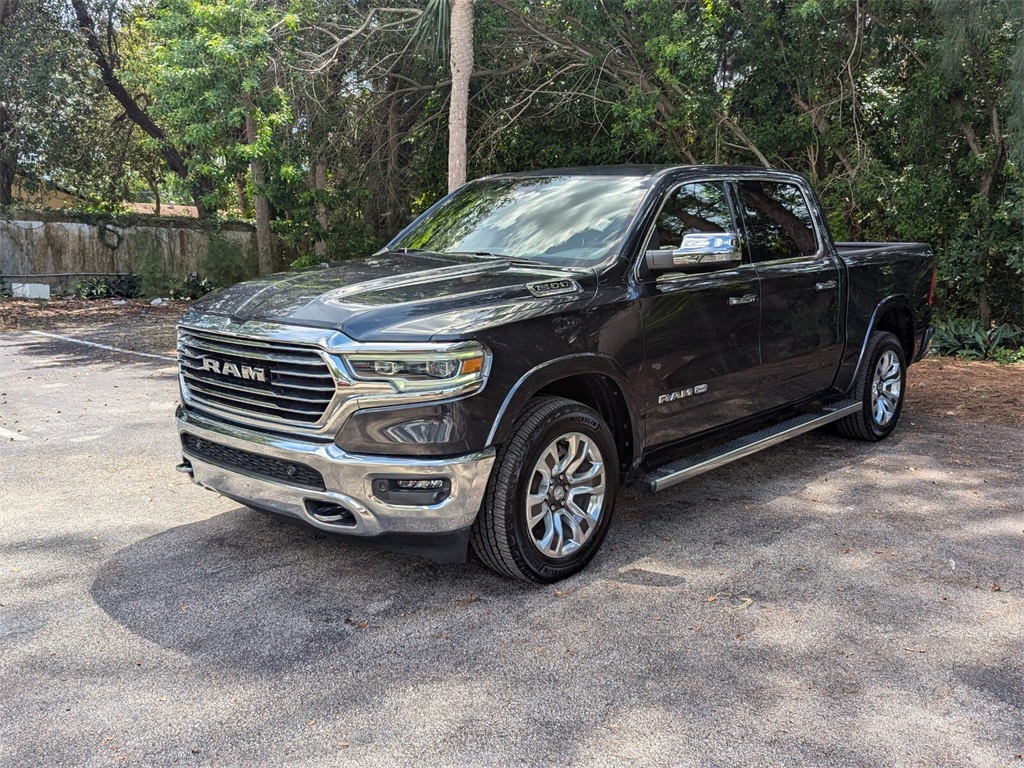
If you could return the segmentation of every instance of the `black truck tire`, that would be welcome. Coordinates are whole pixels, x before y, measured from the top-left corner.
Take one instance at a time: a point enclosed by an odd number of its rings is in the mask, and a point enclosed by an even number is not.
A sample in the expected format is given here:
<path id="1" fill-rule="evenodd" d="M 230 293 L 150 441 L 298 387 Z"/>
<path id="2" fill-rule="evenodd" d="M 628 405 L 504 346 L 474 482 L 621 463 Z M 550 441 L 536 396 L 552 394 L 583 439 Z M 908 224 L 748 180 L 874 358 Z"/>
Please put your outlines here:
<path id="1" fill-rule="evenodd" d="M 855 396 L 862 404 L 861 410 L 836 422 L 836 428 L 841 435 L 847 438 L 873 442 L 886 438 L 894 429 L 901 413 L 906 387 L 906 370 L 905 353 L 897 337 L 887 332 L 877 332 L 869 341 L 855 384 Z"/>
<path id="2" fill-rule="evenodd" d="M 545 396 L 532 399 L 516 421 L 510 438 L 499 448 L 480 513 L 472 529 L 471 544 L 478 558 L 495 572 L 526 581 L 551 584 L 583 569 L 599 549 L 609 527 L 618 486 L 618 457 L 610 429 L 596 412 L 581 403 L 562 398 Z"/>

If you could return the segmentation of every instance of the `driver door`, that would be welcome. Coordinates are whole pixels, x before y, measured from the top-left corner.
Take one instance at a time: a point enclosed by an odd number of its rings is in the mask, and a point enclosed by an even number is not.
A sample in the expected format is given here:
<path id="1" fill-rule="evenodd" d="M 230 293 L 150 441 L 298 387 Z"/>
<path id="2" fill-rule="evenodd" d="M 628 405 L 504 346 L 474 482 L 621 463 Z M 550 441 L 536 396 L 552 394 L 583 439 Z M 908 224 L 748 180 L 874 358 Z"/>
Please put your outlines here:
<path id="1" fill-rule="evenodd" d="M 640 309 L 645 351 L 644 380 L 647 420 L 647 445 L 654 448 L 734 421 L 757 412 L 756 392 L 759 372 L 760 284 L 756 270 L 745 256 L 740 266 L 709 264 L 698 272 L 669 270 L 649 277 L 641 293 Z M 648 239 L 648 250 L 681 250 L 683 237 L 689 234 L 735 233 L 739 231 L 724 182 L 706 181 L 678 184 L 667 192 Z"/>

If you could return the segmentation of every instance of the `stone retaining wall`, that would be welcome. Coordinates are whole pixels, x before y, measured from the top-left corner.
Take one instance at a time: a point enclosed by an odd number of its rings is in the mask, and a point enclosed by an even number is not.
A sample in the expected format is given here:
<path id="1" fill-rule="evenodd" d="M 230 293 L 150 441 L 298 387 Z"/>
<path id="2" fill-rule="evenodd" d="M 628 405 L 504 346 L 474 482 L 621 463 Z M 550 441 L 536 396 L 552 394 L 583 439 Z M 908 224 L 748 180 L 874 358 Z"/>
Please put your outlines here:
<path id="1" fill-rule="evenodd" d="M 81 217 L 62 211 L 44 211 L 15 210 L 0 215 L 0 272 L 5 282 L 46 283 L 58 291 L 65 290 L 71 281 L 84 276 L 138 273 L 141 259 L 155 259 L 169 276 L 181 280 L 193 271 L 202 274 L 201 261 L 209 249 L 211 232 L 196 220 L 171 217 L 135 216 L 123 219 L 92 216 Z M 223 222 L 214 233 L 237 247 L 256 264 L 256 241 L 254 228 L 241 222 Z"/>

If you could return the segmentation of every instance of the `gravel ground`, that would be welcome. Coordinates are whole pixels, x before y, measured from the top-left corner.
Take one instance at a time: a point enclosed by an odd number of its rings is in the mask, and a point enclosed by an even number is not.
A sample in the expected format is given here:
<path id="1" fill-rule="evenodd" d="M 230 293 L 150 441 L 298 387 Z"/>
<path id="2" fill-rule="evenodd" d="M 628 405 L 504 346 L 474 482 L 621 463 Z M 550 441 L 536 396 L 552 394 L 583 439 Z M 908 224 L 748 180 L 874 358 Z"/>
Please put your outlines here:
<path id="1" fill-rule="evenodd" d="M 962 391 L 965 408 L 928 408 L 927 365 L 910 369 L 911 396 L 896 434 L 873 447 L 814 432 L 654 496 L 622 495 L 608 540 L 588 571 L 552 587 L 533 587 L 497 578 L 476 562 L 453 567 L 377 551 L 259 514 L 193 486 L 176 473 L 175 370 L 159 360 L 104 351 L 22 331 L 0 333 L 0 495 L 0 766 L 646 765 L 1024 766 L 1024 427 L 983 423 L 979 392 Z"/>

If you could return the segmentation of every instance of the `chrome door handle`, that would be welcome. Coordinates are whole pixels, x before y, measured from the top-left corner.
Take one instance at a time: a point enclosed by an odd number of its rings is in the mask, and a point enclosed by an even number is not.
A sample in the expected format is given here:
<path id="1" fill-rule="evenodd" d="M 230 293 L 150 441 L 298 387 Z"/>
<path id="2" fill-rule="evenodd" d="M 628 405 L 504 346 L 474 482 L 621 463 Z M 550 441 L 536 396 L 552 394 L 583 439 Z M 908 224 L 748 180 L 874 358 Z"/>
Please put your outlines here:
<path id="1" fill-rule="evenodd" d="M 758 299 L 757 294 L 746 294 L 741 297 L 730 297 L 728 300 L 728 305 L 733 306 L 755 303 Z"/>
<path id="2" fill-rule="evenodd" d="M 837 288 L 837 281 L 833 280 L 828 280 L 830 281 L 816 283 L 816 290 L 821 291 L 831 290 Z"/>

